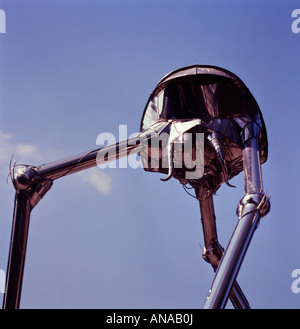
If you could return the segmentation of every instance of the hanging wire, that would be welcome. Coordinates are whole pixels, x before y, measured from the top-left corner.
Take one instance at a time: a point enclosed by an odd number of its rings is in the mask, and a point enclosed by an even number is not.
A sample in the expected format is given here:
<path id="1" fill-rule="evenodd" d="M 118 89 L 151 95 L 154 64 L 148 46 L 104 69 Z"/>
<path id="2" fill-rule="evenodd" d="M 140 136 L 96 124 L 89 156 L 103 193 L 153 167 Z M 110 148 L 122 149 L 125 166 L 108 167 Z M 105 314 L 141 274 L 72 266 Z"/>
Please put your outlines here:
<path id="1" fill-rule="evenodd" d="M 28 168 L 32 167 L 26 164 L 18 163 L 17 162 L 19 159 L 19 157 L 13 162 L 14 155 L 12 155 L 12 156 L 9 163 L 9 171 L 7 176 L 6 183 L 8 183 L 8 179 L 10 178 L 16 190 L 17 188 L 15 184 L 15 178 L 14 180 L 15 174 L 15 169 L 18 167 L 24 167 Z"/>
<path id="2" fill-rule="evenodd" d="M 14 155 L 12 155 L 12 156 L 9 163 L 9 171 L 7 177 L 6 183 L 8 184 L 8 179 L 10 178 L 15 188 L 16 188 L 14 180 L 15 172 L 16 171 L 14 171 L 17 166 L 20 166 L 17 163 L 17 162 L 19 158 L 19 156 L 14 162 L 12 166 L 12 164 Z"/>
<path id="3" fill-rule="evenodd" d="M 187 194 L 196 199 L 197 199 L 197 197 L 189 192 L 188 190 L 190 190 L 194 189 L 191 185 L 190 187 L 186 186 L 188 184 L 186 184 L 182 184 L 183 188 Z"/>

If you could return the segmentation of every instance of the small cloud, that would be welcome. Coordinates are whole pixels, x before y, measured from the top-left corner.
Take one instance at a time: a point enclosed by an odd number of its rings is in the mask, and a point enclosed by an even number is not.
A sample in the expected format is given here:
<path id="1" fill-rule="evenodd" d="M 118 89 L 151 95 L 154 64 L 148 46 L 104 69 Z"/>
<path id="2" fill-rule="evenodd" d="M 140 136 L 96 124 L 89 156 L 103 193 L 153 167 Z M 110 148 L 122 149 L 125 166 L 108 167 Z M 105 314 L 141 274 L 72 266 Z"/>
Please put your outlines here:
<path id="1" fill-rule="evenodd" d="M 13 143 L 12 140 L 12 135 L 3 133 L 0 129 L 0 162 L 1 164 L 5 163 L 7 166 L 12 156 L 23 158 L 21 159 L 24 160 L 28 160 L 26 159 L 35 160 L 41 160 L 41 156 L 38 152 L 38 147 L 35 145 L 31 144 L 17 143 Z"/>
<path id="2" fill-rule="evenodd" d="M 80 173 L 80 176 L 83 182 L 87 183 L 94 188 L 100 193 L 106 195 L 110 194 L 111 190 L 111 176 L 110 176 L 102 170 L 99 168 L 92 168 L 87 170 Z"/>
<path id="3" fill-rule="evenodd" d="M 7 134 L 0 130 L 0 175 L 6 178 L 9 170 L 8 165 L 13 155 L 16 161 L 19 157 L 18 163 L 22 163 L 31 164 L 36 161 L 45 163 L 45 160 L 49 158 L 49 154 L 54 159 L 56 159 L 60 152 L 56 150 L 49 150 L 41 152 L 40 151 L 37 145 L 21 143 L 13 143 L 13 137 L 11 134 Z M 98 192 L 102 194 L 107 195 L 111 192 L 111 178 L 109 175 L 99 168 L 95 167 L 79 173 L 79 177 L 81 177 L 82 182 L 86 183 L 95 188 Z"/>
<path id="4" fill-rule="evenodd" d="M 21 163 L 32 164 L 32 162 L 41 162 L 42 158 L 37 145 L 22 143 L 14 143 L 12 134 L 7 134 L 0 130 L 0 181 L 7 180 L 8 175 L 9 171 L 9 165 L 12 159 L 12 162 L 17 161 L 17 163 Z"/>

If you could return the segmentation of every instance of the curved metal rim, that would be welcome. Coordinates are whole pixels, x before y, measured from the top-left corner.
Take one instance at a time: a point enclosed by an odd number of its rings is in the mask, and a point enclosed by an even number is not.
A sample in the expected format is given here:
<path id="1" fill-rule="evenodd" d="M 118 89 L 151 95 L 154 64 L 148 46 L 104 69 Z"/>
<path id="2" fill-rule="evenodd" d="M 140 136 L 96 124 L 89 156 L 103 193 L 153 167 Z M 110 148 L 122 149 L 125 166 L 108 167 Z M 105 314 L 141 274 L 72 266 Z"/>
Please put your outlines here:
<path id="1" fill-rule="evenodd" d="M 144 109 L 140 125 L 140 133 L 142 130 L 142 126 L 145 114 L 149 103 L 153 97 L 158 91 L 162 84 L 163 84 L 169 80 L 170 81 L 174 79 L 179 79 L 192 74 L 183 74 L 186 72 L 195 69 L 195 71 L 192 75 L 204 74 L 209 75 L 213 75 L 222 77 L 226 78 L 230 78 L 237 81 L 243 85 L 248 91 L 253 98 L 257 106 L 259 112 L 262 125 L 262 130 L 263 140 L 266 142 L 264 146 L 264 150 L 265 156 L 262 163 L 266 162 L 268 157 L 268 143 L 266 127 L 262 113 L 259 107 L 255 98 L 250 91 L 244 82 L 236 75 L 230 71 L 220 67 L 212 65 L 205 65 L 193 64 L 195 65 L 186 66 L 172 71 L 165 75 L 157 84 L 154 89 L 151 93 Z M 197 68 L 204 69 L 211 69 L 216 71 L 213 74 L 208 72 L 198 72 Z M 216 74 L 218 70 L 221 74 Z M 182 74 L 180 75 L 180 71 Z"/>

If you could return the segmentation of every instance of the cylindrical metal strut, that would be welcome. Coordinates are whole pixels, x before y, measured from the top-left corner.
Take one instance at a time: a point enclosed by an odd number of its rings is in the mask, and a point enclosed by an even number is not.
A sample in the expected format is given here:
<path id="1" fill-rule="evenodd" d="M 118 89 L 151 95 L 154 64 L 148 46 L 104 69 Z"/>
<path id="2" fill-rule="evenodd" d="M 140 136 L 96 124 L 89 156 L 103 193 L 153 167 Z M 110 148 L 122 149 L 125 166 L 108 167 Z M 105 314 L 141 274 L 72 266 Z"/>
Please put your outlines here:
<path id="1" fill-rule="evenodd" d="M 242 201 L 242 209 L 239 209 L 239 218 L 238 222 L 223 256 L 216 272 L 212 285 L 205 302 L 202 308 L 224 308 L 228 299 L 231 290 L 238 273 L 254 232 L 259 222 L 260 216 L 265 214 L 268 209 L 268 200 L 262 190 L 263 188 L 261 172 L 261 166 L 258 141 L 259 128 L 255 123 L 251 123 L 252 127 L 248 127 L 252 134 L 247 140 L 244 139 L 243 155 L 244 177 L 244 185 L 245 195 Z M 261 212 L 262 208 L 265 211 Z"/>
<path id="2" fill-rule="evenodd" d="M 20 304 L 21 293 L 26 252 L 31 209 L 30 201 L 25 192 L 17 189 L 15 197 L 14 213 L 12 227 L 11 238 L 6 277 L 6 288 L 3 300 L 3 309 L 18 309 Z"/>

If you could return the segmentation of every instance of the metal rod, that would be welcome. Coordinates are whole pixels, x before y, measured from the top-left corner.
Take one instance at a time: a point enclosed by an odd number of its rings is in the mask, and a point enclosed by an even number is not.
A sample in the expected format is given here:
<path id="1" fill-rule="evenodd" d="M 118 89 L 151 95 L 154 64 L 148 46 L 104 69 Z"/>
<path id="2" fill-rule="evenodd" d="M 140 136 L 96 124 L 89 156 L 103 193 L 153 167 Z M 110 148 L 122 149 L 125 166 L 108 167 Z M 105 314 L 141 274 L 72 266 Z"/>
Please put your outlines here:
<path id="1" fill-rule="evenodd" d="M 259 132 L 259 128 L 256 124 L 252 124 L 253 137 L 249 139 L 244 142 L 243 155 L 244 180 L 244 190 L 245 194 L 250 193 L 263 192 L 263 182 L 262 178 L 260 156 L 259 151 L 260 149 L 258 143 L 258 138 Z"/>
<path id="2" fill-rule="evenodd" d="M 250 305 L 242 290 L 237 282 L 238 281 L 235 281 L 232 287 L 229 297 L 234 307 L 238 309 L 251 309 Z"/>
<path id="3" fill-rule="evenodd" d="M 218 240 L 217 233 L 215 212 L 214 211 L 213 197 L 212 195 L 203 200 L 200 199 L 199 202 L 201 214 L 201 220 L 204 238 L 204 240 L 205 248 L 208 249 L 212 242 Z"/>
<path id="4" fill-rule="evenodd" d="M 139 134 L 138 136 L 116 144 L 87 152 L 76 155 L 65 159 L 53 162 L 43 165 L 38 168 L 38 175 L 44 178 L 55 180 L 64 176 L 97 166 L 105 162 L 115 160 L 127 156 L 131 154 L 140 152 L 142 148 L 142 141 L 146 140 L 150 136 L 144 136 L 144 140 Z M 113 156 L 113 158 L 109 158 L 109 154 Z"/>
<path id="5" fill-rule="evenodd" d="M 253 136 L 244 143 L 243 154 L 244 164 L 244 180 L 245 198 L 248 193 L 255 195 L 256 199 L 256 202 L 247 202 L 243 207 L 238 222 L 225 252 L 216 272 L 212 285 L 205 302 L 202 308 L 224 308 L 227 302 L 231 290 L 254 232 L 260 219 L 260 211 L 258 208 L 259 201 L 261 201 L 263 197 L 262 190 L 262 182 L 260 164 L 259 148 L 257 138 L 256 139 L 257 134 L 254 132 Z M 262 194 L 257 194 L 258 191 Z"/>
<path id="6" fill-rule="evenodd" d="M 31 209 L 30 202 L 24 191 L 16 190 L 15 199 L 13 220 L 11 238 L 6 277 L 6 290 L 4 294 L 3 303 L 2 307 L 5 309 L 15 309 L 19 308 L 20 302 L 24 268 L 29 227 Z"/>
<path id="7" fill-rule="evenodd" d="M 201 219 L 204 237 L 205 247 L 207 251 L 211 247 L 218 245 L 218 240 L 216 224 L 215 219 L 216 219 L 214 210 L 213 197 L 212 195 L 203 200 L 200 199 L 199 201 L 201 213 Z M 250 306 L 237 281 L 234 281 L 232 289 L 229 295 L 230 300 L 233 305 L 236 309 L 250 309 Z M 210 262 L 215 272 L 216 271 L 221 259 L 221 255 L 218 255 L 215 250 L 213 258 Z"/>
<path id="8" fill-rule="evenodd" d="M 234 281 L 237 275 L 247 249 L 259 219 L 259 215 L 258 211 L 255 212 L 255 205 L 250 205 L 249 213 L 244 218 L 240 219 L 237 225 L 227 248 L 218 268 L 208 296 L 203 308 L 224 308 L 225 306 Z"/>

